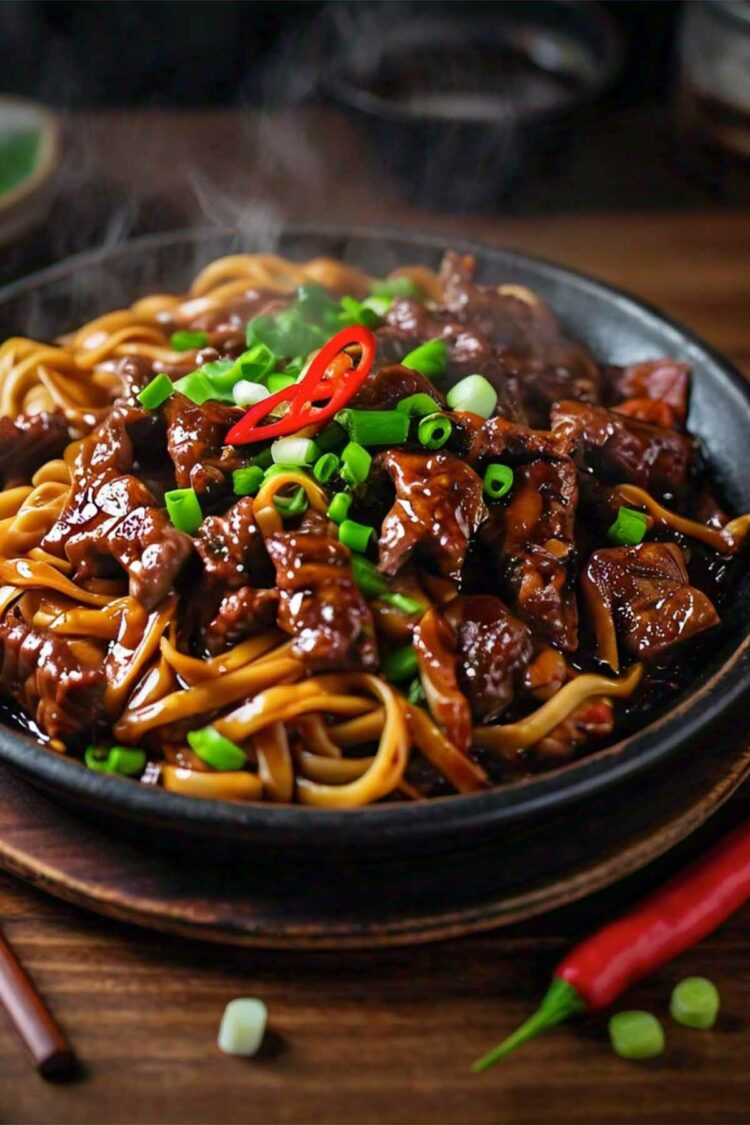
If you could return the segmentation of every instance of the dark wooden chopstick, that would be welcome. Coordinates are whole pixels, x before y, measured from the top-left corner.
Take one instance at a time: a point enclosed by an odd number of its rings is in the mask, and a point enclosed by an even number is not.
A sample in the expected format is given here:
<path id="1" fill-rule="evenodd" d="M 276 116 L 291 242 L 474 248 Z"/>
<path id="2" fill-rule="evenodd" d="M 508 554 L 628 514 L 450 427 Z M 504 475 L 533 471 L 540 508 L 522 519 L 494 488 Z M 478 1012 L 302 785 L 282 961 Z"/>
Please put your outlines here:
<path id="1" fill-rule="evenodd" d="M 2 934 L 0 932 L 0 1000 L 7 1011 L 16 1029 L 31 1054 L 37 1069 L 42 1076 L 49 1079 L 62 1079 L 71 1075 L 78 1069 L 77 1059 L 64 1033 L 52 1016 L 31 980 Z"/>

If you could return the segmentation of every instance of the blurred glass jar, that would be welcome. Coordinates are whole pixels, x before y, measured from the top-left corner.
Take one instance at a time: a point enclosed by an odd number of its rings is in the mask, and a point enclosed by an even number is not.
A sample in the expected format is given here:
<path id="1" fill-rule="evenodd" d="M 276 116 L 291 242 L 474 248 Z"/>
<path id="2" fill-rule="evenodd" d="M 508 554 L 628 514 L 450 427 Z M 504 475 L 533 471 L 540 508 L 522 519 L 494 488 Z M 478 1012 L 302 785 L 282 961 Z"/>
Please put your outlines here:
<path id="1" fill-rule="evenodd" d="M 685 5 L 679 44 L 680 61 L 678 115 L 679 156 L 688 170 L 711 182 L 722 193 L 747 197 L 750 192 L 750 0 L 693 0 Z"/>

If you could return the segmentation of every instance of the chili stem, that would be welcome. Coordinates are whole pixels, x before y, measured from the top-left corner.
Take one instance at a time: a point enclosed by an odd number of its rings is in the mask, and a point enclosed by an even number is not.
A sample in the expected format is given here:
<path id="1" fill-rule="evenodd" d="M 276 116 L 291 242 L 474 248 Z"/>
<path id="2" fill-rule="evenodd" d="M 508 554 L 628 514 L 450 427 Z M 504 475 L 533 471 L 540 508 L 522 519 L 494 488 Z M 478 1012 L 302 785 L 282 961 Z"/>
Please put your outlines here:
<path id="1" fill-rule="evenodd" d="M 555 978 L 537 1010 L 518 1028 L 508 1037 L 482 1057 L 472 1064 L 472 1072 L 479 1073 L 490 1068 L 518 1047 L 544 1031 L 572 1017 L 585 1011 L 585 1004 L 574 988 L 562 979 Z"/>

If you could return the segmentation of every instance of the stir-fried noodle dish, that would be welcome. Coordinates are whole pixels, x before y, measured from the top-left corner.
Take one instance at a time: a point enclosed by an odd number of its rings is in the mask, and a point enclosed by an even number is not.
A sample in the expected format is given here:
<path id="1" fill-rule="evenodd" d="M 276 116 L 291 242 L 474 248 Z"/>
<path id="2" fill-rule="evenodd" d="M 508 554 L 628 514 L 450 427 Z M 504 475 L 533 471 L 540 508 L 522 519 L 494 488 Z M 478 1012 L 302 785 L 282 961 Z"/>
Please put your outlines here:
<path id="1" fill-rule="evenodd" d="M 729 518 L 714 495 L 709 467 L 686 427 L 691 371 L 677 356 L 611 367 L 568 336 L 537 294 L 515 284 L 477 285 L 472 259 L 448 252 L 438 273 L 408 265 L 381 279 L 327 258 L 297 264 L 272 255 L 239 255 L 212 262 L 184 295 L 150 295 L 50 342 L 14 336 L 0 347 L 0 651 L 5 719 L 31 732 L 52 753 L 72 755 L 83 767 L 195 797 L 347 807 L 476 791 L 550 769 L 619 740 L 688 684 L 698 649 L 720 634 L 720 612 L 738 567 L 750 517 Z"/>

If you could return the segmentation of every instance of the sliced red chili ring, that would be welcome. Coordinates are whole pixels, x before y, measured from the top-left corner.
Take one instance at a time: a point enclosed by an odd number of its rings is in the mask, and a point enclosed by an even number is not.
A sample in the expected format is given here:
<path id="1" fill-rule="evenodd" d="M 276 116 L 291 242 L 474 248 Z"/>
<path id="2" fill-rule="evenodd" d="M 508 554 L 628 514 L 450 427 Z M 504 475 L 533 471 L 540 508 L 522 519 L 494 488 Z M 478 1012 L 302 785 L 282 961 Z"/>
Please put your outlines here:
<path id="1" fill-rule="evenodd" d="M 371 370 L 375 358 L 376 342 L 373 333 L 363 326 L 353 325 L 340 331 L 322 347 L 311 363 L 302 381 L 279 391 L 251 407 L 240 421 L 231 428 L 225 440 L 226 444 L 247 444 L 291 434 L 309 426 L 318 426 L 332 418 L 357 392 Z M 283 418 L 266 425 L 259 425 L 279 404 L 289 402 L 289 409 Z M 340 354 L 348 363 L 344 370 L 336 371 L 330 379 L 325 378 L 327 370 Z M 344 350 L 354 344 L 360 344 L 361 355 L 356 367 Z M 315 406 L 319 402 L 326 402 L 324 406 Z"/>

